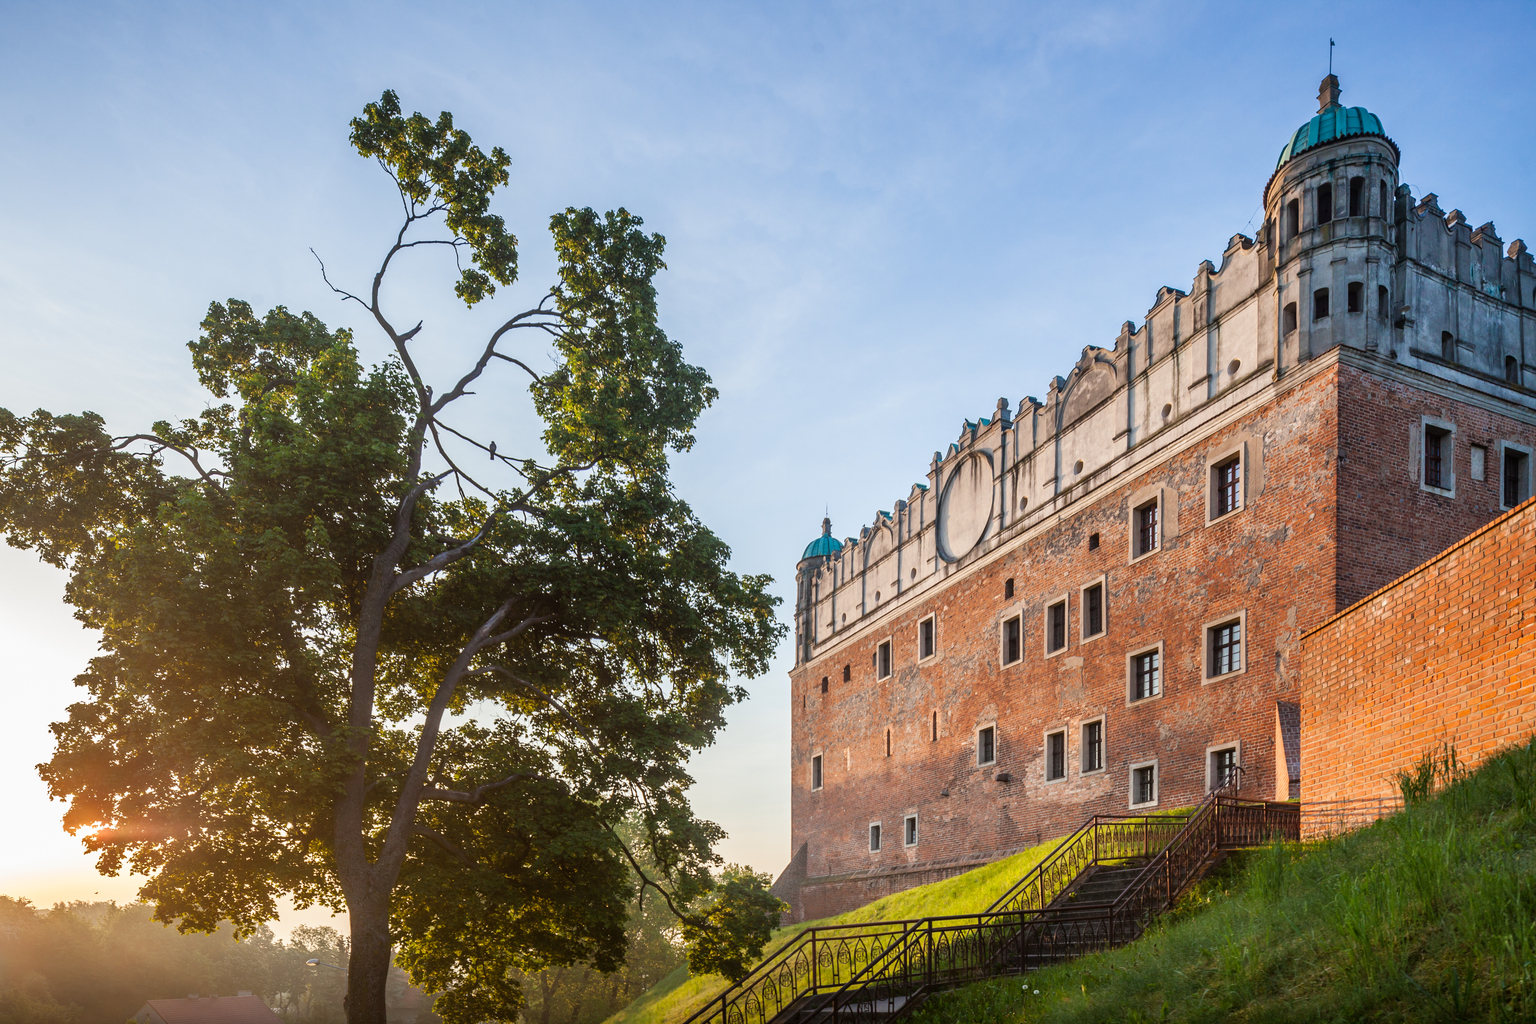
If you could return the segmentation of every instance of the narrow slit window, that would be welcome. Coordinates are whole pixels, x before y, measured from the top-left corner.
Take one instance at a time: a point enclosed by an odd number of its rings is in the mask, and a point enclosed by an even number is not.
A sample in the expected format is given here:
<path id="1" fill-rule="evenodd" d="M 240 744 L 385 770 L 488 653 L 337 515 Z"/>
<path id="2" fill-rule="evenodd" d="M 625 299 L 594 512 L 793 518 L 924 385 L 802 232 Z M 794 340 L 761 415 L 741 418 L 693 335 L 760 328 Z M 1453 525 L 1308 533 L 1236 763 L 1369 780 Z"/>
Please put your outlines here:
<path id="1" fill-rule="evenodd" d="M 1364 215 L 1365 181 L 1364 177 L 1352 177 L 1349 182 L 1349 217 L 1356 217 Z"/>
<path id="2" fill-rule="evenodd" d="M 1391 211 L 1389 205 L 1389 193 L 1387 183 L 1383 180 L 1379 185 L 1379 216 L 1390 223 Z"/>
<path id="3" fill-rule="evenodd" d="M 1065 777 L 1065 758 L 1066 754 L 1065 733 L 1060 731 L 1048 734 L 1046 738 L 1046 777 L 1048 781 L 1060 780 Z"/>
<path id="4" fill-rule="evenodd" d="M 1377 292 L 1378 302 L 1377 314 L 1379 318 L 1384 320 L 1388 318 L 1389 314 L 1389 289 L 1385 286 L 1378 286 Z"/>
<path id="5" fill-rule="evenodd" d="M 1104 589 L 1102 583 L 1089 586 L 1084 592 L 1083 609 L 1083 634 L 1084 638 L 1097 636 L 1105 631 L 1105 614 Z"/>
<path id="6" fill-rule="evenodd" d="M 812 790 L 820 790 L 823 786 L 823 760 L 821 754 L 813 756 L 811 763 L 811 786 Z"/>
<path id="7" fill-rule="evenodd" d="M 1331 184 L 1322 184 L 1316 190 L 1316 221 L 1319 225 L 1329 223 L 1333 218 L 1333 192 Z"/>
<path id="8" fill-rule="evenodd" d="M 1066 602 L 1062 601 L 1050 606 L 1047 610 L 1047 649 L 1049 653 L 1054 653 L 1065 648 L 1067 644 L 1066 617 Z"/>
<path id="9" fill-rule="evenodd" d="M 1021 616 L 1014 616 L 1004 621 L 1002 625 L 1002 661 L 1004 665 L 1011 665 L 1021 660 L 1022 656 L 1022 625 Z"/>
<path id="10" fill-rule="evenodd" d="M 1104 767 L 1103 748 L 1103 720 L 1098 720 L 1086 723 L 1082 727 L 1081 770 L 1086 773 L 1100 770 Z"/>
<path id="11" fill-rule="evenodd" d="M 931 721 L 931 741 L 937 742 L 938 737 L 938 715 L 936 710 L 932 712 Z"/>
<path id="12" fill-rule="evenodd" d="M 995 763 L 996 758 L 995 735 L 995 727 L 988 727 L 978 730 L 977 739 L 977 765 L 987 765 Z"/>
<path id="13" fill-rule="evenodd" d="M 887 729 L 885 735 L 885 755 L 888 759 L 892 754 L 892 734 L 890 729 Z"/>
<path id="14" fill-rule="evenodd" d="M 829 690 L 829 681 L 828 677 L 822 677 L 820 684 L 820 692 L 825 695 Z"/>
<path id="15" fill-rule="evenodd" d="M 1320 320 L 1328 318 L 1330 314 L 1329 297 L 1329 289 L 1322 288 L 1314 291 L 1313 296 L 1314 303 L 1313 320 Z"/>
<path id="16" fill-rule="evenodd" d="M 1347 308 L 1349 312 L 1364 312 L 1364 286 L 1362 282 L 1350 282 L 1347 286 Z"/>
<path id="17" fill-rule="evenodd" d="M 1160 651 L 1151 650 L 1132 656 L 1132 690 L 1131 697 L 1133 701 L 1142 700 L 1160 695 L 1161 689 L 1161 678 Z"/>

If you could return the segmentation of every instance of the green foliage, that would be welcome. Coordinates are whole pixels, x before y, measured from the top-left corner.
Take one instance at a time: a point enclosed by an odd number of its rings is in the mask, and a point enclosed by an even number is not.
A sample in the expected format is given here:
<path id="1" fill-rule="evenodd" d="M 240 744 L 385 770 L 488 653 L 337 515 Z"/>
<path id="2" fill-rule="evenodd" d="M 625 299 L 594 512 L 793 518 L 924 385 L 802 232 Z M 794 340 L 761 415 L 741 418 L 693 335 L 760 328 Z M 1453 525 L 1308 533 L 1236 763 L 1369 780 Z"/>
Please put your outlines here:
<path id="1" fill-rule="evenodd" d="M 437 392 L 419 372 L 412 347 L 424 328 L 398 329 L 379 299 L 392 258 L 413 245 L 444 245 L 471 255 L 455 289 L 471 305 L 515 280 L 516 242 L 488 205 L 508 162 L 499 148 L 486 157 L 445 113 L 432 123 L 387 93 L 352 124 L 354 147 L 386 168 L 400 189 L 405 218 L 365 298 L 336 289 L 367 312 L 394 350 L 379 366 L 363 366 L 350 334 L 279 306 L 261 316 L 240 299 L 211 305 L 190 355 L 211 402 L 200 415 L 111 435 L 98 415 L 0 414 L 0 531 L 69 573 L 67 596 L 81 621 L 102 632 L 101 653 L 76 681 L 89 695 L 53 726 L 57 749 L 41 773 L 104 872 L 141 872 L 157 918 L 185 929 L 255 935 L 284 895 L 350 912 L 349 1019 L 380 1023 L 392 955 L 443 996 L 438 1006 L 455 1023 L 514 1019 L 524 999 L 518 978 L 549 967 L 615 970 L 624 960 L 626 910 L 638 884 L 688 908 L 710 890 L 721 829 L 692 815 L 685 763 L 722 728 L 726 709 L 746 694 L 733 677 L 761 674 L 781 633 L 766 578 L 729 572 L 729 549 L 694 516 L 667 479 L 669 453 L 691 445 L 694 421 L 717 393 L 658 327 L 654 284 L 664 242 L 625 211 L 568 210 L 552 219 L 560 283 L 490 333 L 472 367 Z M 508 402 L 490 371 L 510 366 L 533 377 L 526 399 L 544 420 L 544 449 L 517 455 L 459 431 L 447 417 L 477 391 Z M 744 917 L 718 942 L 751 944 L 756 934 Z M 540 376 L 528 366 L 553 353 L 554 368 Z M 535 354 L 509 355 L 513 341 L 527 338 Z"/>
<path id="2" fill-rule="evenodd" d="M 688 945 L 688 966 L 693 974 L 718 973 L 733 983 L 744 977 L 759 958 L 780 916 L 789 907 L 768 891 L 773 878 L 736 865 L 729 865 L 705 904 L 694 917 L 683 921 L 682 934 Z"/>
<path id="3" fill-rule="evenodd" d="M 1430 779 L 1429 795 L 1388 820 L 1322 843 L 1271 846 L 1235 858 L 1130 946 L 1038 972 L 975 985 L 938 997 L 916 1010 L 914 1020 L 930 1024 L 1008 1021 L 1033 1022 L 1170 1021 L 1191 1022 L 1536 1021 L 1536 815 L 1532 811 L 1536 774 L 1535 737 L 1528 744 L 1507 749 L 1469 773 L 1448 747 L 1412 770 Z"/>

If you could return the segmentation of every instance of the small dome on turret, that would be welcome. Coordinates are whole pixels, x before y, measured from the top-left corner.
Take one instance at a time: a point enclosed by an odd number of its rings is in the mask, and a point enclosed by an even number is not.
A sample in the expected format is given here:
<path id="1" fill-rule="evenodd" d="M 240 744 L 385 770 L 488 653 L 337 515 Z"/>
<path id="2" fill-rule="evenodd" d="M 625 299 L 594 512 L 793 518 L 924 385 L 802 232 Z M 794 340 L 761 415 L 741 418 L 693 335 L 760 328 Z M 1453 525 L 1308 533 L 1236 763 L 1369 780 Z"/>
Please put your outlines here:
<path id="1" fill-rule="evenodd" d="M 831 524 L 829 518 L 824 518 L 822 534 L 808 545 L 802 557 L 802 561 L 808 559 L 820 557 L 828 557 L 836 555 L 841 551 L 842 544 L 831 536 Z"/>
<path id="2" fill-rule="evenodd" d="M 1338 99 L 1342 91 L 1336 76 L 1330 74 L 1322 82 L 1319 97 L 1319 113 L 1298 129 L 1283 148 L 1276 165 L 1277 169 L 1299 154 L 1320 145 L 1350 136 L 1385 135 L 1379 118 L 1362 107 L 1345 107 L 1339 104 Z"/>

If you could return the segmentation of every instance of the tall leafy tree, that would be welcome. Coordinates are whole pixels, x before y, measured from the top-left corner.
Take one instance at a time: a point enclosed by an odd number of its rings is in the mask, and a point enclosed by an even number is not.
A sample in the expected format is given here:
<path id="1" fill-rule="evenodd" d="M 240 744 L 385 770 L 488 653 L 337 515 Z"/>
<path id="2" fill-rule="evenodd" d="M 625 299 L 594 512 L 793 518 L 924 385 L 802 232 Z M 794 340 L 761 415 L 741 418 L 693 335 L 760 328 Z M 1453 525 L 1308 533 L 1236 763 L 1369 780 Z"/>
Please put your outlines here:
<path id="1" fill-rule="evenodd" d="M 582 962 L 610 970 L 623 959 L 626 908 L 636 877 L 721 942 L 754 931 L 711 926 L 720 898 L 763 916 L 773 901 L 709 893 L 719 827 L 694 817 L 687 800 L 686 758 L 711 742 L 743 690 L 731 679 L 761 674 L 781 633 L 765 578 L 729 572 L 727 548 L 672 490 L 668 454 L 689 448 L 697 415 L 717 397 L 707 377 L 658 326 L 655 285 L 665 242 L 629 213 L 568 209 L 551 218 L 559 279 L 537 303 L 496 325 L 460 377 L 431 385 L 416 361 L 425 326 L 400 319 L 386 300 L 386 277 L 409 250 L 447 249 L 457 261 L 456 294 L 471 307 L 516 281 L 518 242 L 489 207 L 510 160 L 499 147 L 486 154 L 447 115 L 405 115 L 389 91 L 351 122 L 351 142 L 398 186 L 403 218 L 367 289 L 332 288 L 384 333 L 393 354 L 376 367 L 361 364 L 350 334 L 279 306 L 260 316 L 244 301 L 212 304 L 190 354 L 213 403 L 198 417 L 115 435 L 98 415 L 0 414 L 0 530 L 68 573 L 67 599 L 87 626 L 101 631 L 101 652 L 77 681 L 90 695 L 53 726 L 57 749 L 40 772 L 105 872 L 140 871 L 159 918 L 201 931 L 227 920 L 247 934 L 274 917 L 280 895 L 350 913 L 349 1022 L 381 1024 L 391 956 L 439 998 L 436 1010 L 451 1022 L 513 1019 L 521 1003 L 519 973 Z M 476 390 L 512 400 L 519 377 L 543 426 L 542 443 L 517 454 L 464 428 L 460 404 Z M 717 968 L 732 973 L 761 950 L 738 941 Z M 637 852 L 614 829 L 629 815 L 641 822 Z"/>

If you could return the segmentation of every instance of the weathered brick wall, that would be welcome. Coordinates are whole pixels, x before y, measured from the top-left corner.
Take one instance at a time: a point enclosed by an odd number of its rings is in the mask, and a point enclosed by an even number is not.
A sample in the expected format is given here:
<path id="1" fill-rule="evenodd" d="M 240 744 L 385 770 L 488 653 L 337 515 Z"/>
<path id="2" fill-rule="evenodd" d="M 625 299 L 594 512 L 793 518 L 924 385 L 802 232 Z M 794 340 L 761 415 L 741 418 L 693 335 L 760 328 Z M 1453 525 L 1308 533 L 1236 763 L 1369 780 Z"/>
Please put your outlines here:
<path id="1" fill-rule="evenodd" d="M 1194 803 L 1206 793 L 1207 747 L 1240 742 L 1245 791 L 1268 798 L 1275 794 L 1275 700 L 1297 698 L 1292 653 L 1302 630 L 1333 613 L 1336 368 L 1332 366 L 1115 488 L 1068 507 L 1050 530 L 1023 540 L 927 598 L 895 609 L 889 621 L 793 673 L 792 821 L 794 846 L 807 843 L 807 886 L 793 917 L 802 920 L 842 910 L 926 879 L 895 870 L 940 861 L 985 859 L 1070 832 L 1092 813 L 1129 813 L 1130 764 L 1158 760 L 1161 809 Z M 1208 459 L 1244 440 L 1249 445 L 1249 483 L 1243 511 L 1206 523 Z M 1246 671 L 1204 680 L 1203 626 L 1219 616 L 1245 613 Z M 1129 560 L 1131 501 L 1156 485 L 1166 494 L 1164 545 L 1156 554 Z M 1127 654 L 1163 643 L 1163 694 L 1131 705 L 1127 692 Z M 1107 591 L 1107 631 L 1085 643 L 1081 635 L 1080 588 L 1101 577 Z M 1048 658 L 1044 650 L 1045 607 L 1065 592 L 1070 594 L 1069 649 Z M 1105 770 L 1090 775 L 1080 771 L 1080 725 L 1101 715 L 1105 724 Z M 1068 732 L 1067 779 L 1045 781 L 1044 733 L 1059 728 Z M 1000 665 L 999 636 L 1002 620 L 1023 612 L 1023 662 Z M 996 765 L 977 766 L 975 730 L 996 723 Z M 937 615 L 937 657 L 918 662 L 918 622 Z M 871 654 L 887 636 L 893 641 L 893 676 L 877 681 Z M 902 818 L 917 813 L 918 846 L 902 846 Z M 822 754 L 825 787 L 812 792 L 809 762 Z M 882 823 L 885 849 L 868 852 L 868 824 Z M 1004 598 L 1008 578 L 1015 580 L 1014 598 Z M 933 712 L 939 715 L 938 740 L 932 738 Z"/>
<path id="2" fill-rule="evenodd" d="M 1387 798 L 1395 793 L 1394 773 L 1413 764 L 1423 753 L 1453 742 L 1460 759 L 1473 764 L 1501 747 L 1526 740 L 1536 729 L 1536 502 L 1527 502 L 1314 630 L 1303 638 L 1302 771 L 1305 798 L 1310 802 Z"/>

